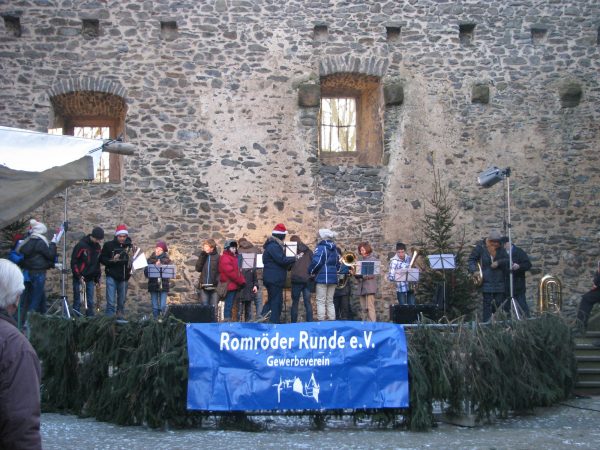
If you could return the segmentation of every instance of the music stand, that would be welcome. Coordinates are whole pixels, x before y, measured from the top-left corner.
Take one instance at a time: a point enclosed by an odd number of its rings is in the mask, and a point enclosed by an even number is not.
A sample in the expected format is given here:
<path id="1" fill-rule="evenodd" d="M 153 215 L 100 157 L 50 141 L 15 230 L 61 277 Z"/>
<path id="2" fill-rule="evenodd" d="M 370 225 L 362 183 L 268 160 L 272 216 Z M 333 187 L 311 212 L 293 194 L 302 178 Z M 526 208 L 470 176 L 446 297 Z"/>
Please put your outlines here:
<path id="1" fill-rule="evenodd" d="M 394 276 L 394 281 L 399 282 L 405 282 L 409 283 L 411 282 L 418 283 L 420 276 L 420 270 L 417 268 L 400 268 L 395 271 Z"/>
<path id="2" fill-rule="evenodd" d="M 257 258 L 257 254 L 253 253 L 240 253 L 241 257 L 241 268 L 242 270 L 247 269 L 256 269 L 257 264 L 256 262 Z"/>
<path id="3" fill-rule="evenodd" d="M 148 272 L 148 278 L 161 278 L 170 279 L 175 278 L 176 272 L 176 265 L 160 265 L 150 264 L 147 266 Z"/>
<path id="4" fill-rule="evenodd" d="M 452 270 L 456 268 L 455 263 L 455 258 L 453 254 L 434 254 L 428 256 L 429 263 L 431 268 L 435 270 L 442 270 L 443 278 L 443 309 L 445 315 L 446 309 L 446 270 Z"/>
<path id="5" fill-rule="evenodd" d="M 366 276 L 369 275 L 380 275 L 380 261 L 358 261 L 357 265 L 356 274 Z"/>

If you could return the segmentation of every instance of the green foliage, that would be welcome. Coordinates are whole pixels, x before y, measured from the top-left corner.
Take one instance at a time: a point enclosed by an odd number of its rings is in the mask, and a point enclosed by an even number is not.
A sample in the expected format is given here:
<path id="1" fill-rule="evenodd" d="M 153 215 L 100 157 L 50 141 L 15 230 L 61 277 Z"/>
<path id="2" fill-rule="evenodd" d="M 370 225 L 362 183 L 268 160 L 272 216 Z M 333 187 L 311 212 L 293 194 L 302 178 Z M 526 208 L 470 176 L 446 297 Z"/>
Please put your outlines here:
<path id="1" fill-rule="evenodd" d="M 448 195 L 448 191 L 441 183 L 439 173 L 434 171 L 433 197 L 429 202 L 431 206 L 431 211 L 426 213 L 421 221 L 421 241 L 418 245 L 428 270 L 422 271 L 418 289 L 418 298 L 434 299 L 437 293 L 443 296 L 443 285 L 446 290 L 445 296 L 446 300 L 445 315 L 449 321 L 464 317 L 470 318 L 477 307 L 476 293 L 467 268 L 467 256 L 465 249 L 464 231 L 457 239 L 454 232 L 457 207 L 451 202 Z M 434 254 L 450 254 L 455 256 L 455 270 L 433 270 L 429 269 L 429 262 L 426 256 Z"/>
<path id="2" fill-rule="evenodd" d="M 427 430 L 434 426 L 433 405 L 439 401 L 449 414 L 474 413 L 482 420 L 494 415 L 505 416 L 511 411 L 521 411 L 552 404 L 569 397 L 574 386 L 576 372 L 573 343 L 568 325 L 558 316 L 547 314 L 535 319 L 482 325 L 462 322 L 443 327 L 423 325 L 407 329 L 410 395 L 410 409 L 357 410 L 354 414 L 355 420 L 368 418 L 378 427 L 396 427 L 401 424 L 415 431 Z M 59 317 L 31 314 L 31 340 L 42 362 L 43 371 L 42 390 L 43 407 L 45 411 L 65 411 L 123 425 L 146 425 L 152 428 L 179 427 L 192 427 L 200 425 L 205 413 L 186 411 L 188 368 L 186 325 L 175 319 L 120 323 L 114 319 L 104 317 L 70 320 Z M 224 415 L 218 422 L 219 428 L 251 431 L 260 430 L 261 426 L 241 411 Z M 320 430 L 325 426 L 327 417 L 348 413 L 336 410 L 314 412 L 311 417 L 313 425 Z"/>
<path id="3" fill-rule="evenodd" d="M 12 246 L 14 241 L 15 236 L 18 234 L 25 234 L 26 231 L 29 224 L 28 220 L 18 220 L 3 228 L 0 232 L 0 249 L 2 253 L 7 253 Z"/>

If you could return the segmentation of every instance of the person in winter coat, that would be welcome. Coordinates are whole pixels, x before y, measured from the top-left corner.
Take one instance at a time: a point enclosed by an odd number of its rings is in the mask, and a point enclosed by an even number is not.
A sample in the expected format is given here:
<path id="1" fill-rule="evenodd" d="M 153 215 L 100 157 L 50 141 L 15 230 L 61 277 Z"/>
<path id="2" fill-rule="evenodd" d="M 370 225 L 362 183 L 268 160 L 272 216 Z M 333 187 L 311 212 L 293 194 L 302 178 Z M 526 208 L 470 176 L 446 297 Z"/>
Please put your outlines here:
<path id="1" fill-rule="evenodd" d="M 40 420 L 40 391 L 41 369 L 39 360 L 35 351 L 25 336 L 17 329 L 16 324 L 12 317 L 17 309 L 21 294 L 24 290 L 23 275 L 20 269 L 13 263 L 5 259 L 0 259 L 0 449 L 41 449 Z"/>
<path id="2" fill-rule="evenodd" d="M 298 316 L 298 307 L 301 294 L 303 299 L 306 316 L 306 322 L 312 322 L 311 286 L 312 282 L 309 277 L 308 268 L 312 260 L 313 253 L 301 240 L 299 236 L 291 236 L 290 241 L 297 243 L 297 253 L 299 258 L 292 267 L 291 272 L 291 295 L 292 299 L 291 314 L 291 322 L 296 324 Z"/>
<path id="3" fill-rule="evenodd" d="M 255 307 L 258 300 L 259 283 L 258 278 L 258 272 L 256 266 L 256 256 L 259 252 L 257 247 L 245 237 L 238 239 L 238 250 L 239 254 L 238 262 L 241 269 L 241 273 L 245 280 L 245 286 L 239 292 L 237 299 L 237 320 L 247 322 L 253 320 L 253 315 L 252 311 Z"/>
<path id="4" fill-rule="evenodd" d="M 509 261 L 509 257 L 507 253 L 501 245 L 500 241 L 502 237 L 499 232 L 494 230 L 490 233 L 488 237 L 478 242 L 468 259 L 468 271 L 473 274 L 478 271 L 477 263 L 481 265 L 483 276 L 482 293 L 483 291 L 483 310 L 482 321 L 486 322 L 490 320 L 491 316 L 497 309 L 501 307 L 508 313 L 510 312 L 510 301 L 505 302 L 505 288 L 504 283 L 505 277 L 505 273 L 508 269 Z"/>
<path id="5" fill-rule="evenodd" d="M 279 323 L 283 300 L 283 290 L 286 282 L 287 272 L 296 260 L 296 257 L 289 257 L 285 256 L 285 248 L 284 239 L 287 234 L 287 230 L 284 224 L 279 223 L 274 228 L 271 236 L 266 241 L 263 246 L 263 282 L 267 291 L 268 299 L 263 308 L 262 314 L 264 317 L 270 310 L 270 323 Z"/>
<path id="6" fill-rule="evenodd" d="M 367 320 L 373 322 L 377 321 L 376 320 L 375 295 L 377 294 L 378 285 L 377 276 L 373 274 L 367 275 L 355 274 L 358 281 L 358 286 L 357 288 L 360 299 L 362 318 L 363 321 Z M 371 246 L 368 242 L 363 242 L 358 245 L 357 249 L 360 255 L 359 257 L 361 261 L 377 261 L 377 257 L 373 254 L 373 250 Z"/>
<path id="7" fill-rule="evenodd" d="M 132 259 L 134 255 L 134 247 L 130 238 L 126 225 L 122 224 L 117 226 L 114 239 L 110 241 L 105 242 L 101 252 L 100 261 L 105 267 L 106 283 L 106 316 L 113 316 L 115 313 L 115 297 L 116 299 L 116 310 L 117 316 L 121 317 L 124 313 L 124 308 L 128 286 L 128 281 L 131 275 L 131 269 Z"/>
<path id="8" fill-rule="evenodd" d="M 89 317 L 94 316 L 95 312 L 94 303 L 95 286 L 99 284 L 101 276 L 101 269 L 99 260 L 101 251 L 101 242 L 104 238 L 104 230 L 99 227 L 95 227 L 90 234 L 82 238 L 74 247 L 71 257 L 71 267 L 73 278 L 73 310 L 80 314 L 81 302 L 81 288 L 85 284 L 86 304 L 86 308 L 85 315 Z"/>
<path id="9" fill-rule="evenodd" d="M 32 219 L 30 222 L 30 235 L 15 249 L 24 257 L 20 265 L 23 270 L 27 272 L 29 281 L 27 284 L 25 296 L 28 302 L 27 311 L 34 311 L 44 314 L 46 311 L 46 296 L 45 291 L 46 271 L 54 266 L 57 253 L 56 244 L 48 241 L 46 237 L 47 227 L 42 223 Z"/>
<path id="10" fill-rule="evenodd" d="M 224 321 L 231 322 L 232 316 L 233 303 L 238 291 L 245 285 L 245 280 L 240 271 L 238 263 L 237 242 L 234 240 L 227 240 L 225 243 L 223 252 L 219 260 L 219 266 L 220 282 L 228 282 L 227 289 L 227 294 L 225 298 L 224 313 Z"/>
<path id="11" fill-rule="evenodd" d="M 157 318 L 165 312 L 167 303 L 167 296 L 170 287 L 169 278 L 157 277 L 149 277 L 148 267 L 145 270 L 145 274 L 148 278 L 148 290 L 150 293 L 153 317 Z M 155 250 L 147 260 L 148 265 L 155 265 L 160 270 L 162 266 L 170 265 L 171 261 L 168 255 L 168 249 L 167 244 L 163 241 L 158 241 L 155 246 Z"/>
<path id="12" fill-rule="evenodd" d="M 526 272 L 530 270 L 532 265 L 526 252 L 521 248 L 513 244 L 512 245 L 512 250 L 508 237 L 502 237 L 501 242 L 505 250 L 512 253 L 513 296 L 526 317 L 530 317 L 530 311 L 526 299 Z M 510 287 L 510 271 L 507 271 L 505 281 L 505 296 L 508 300 L 511 298 Z"/>
<path id="13" fill-rule="evenodd" d="M 336 233 L 328 229 L 320 229 L 319 232 L 320 241 L 315 249 L 311 263 L 308 269 L 310 275 L 315 278 L 316 288 L 316 295 L 317 317 L 317 321 L 330 320 L 335 320 L 334 294 L 337 284 L 337 275 L 340 268 L 340 264 L 336 245 L 333 240 L 336 236 Z"/>
<path id="14" fill-rule="evenodd" d="M 200 296 L 200 300 L 203 305 L 209 305 L 216 307 L 218 300 L 216 290 L 219 279 L 219 256 L 216 242 L 212 239 L 207 239 L 203 241 L 202 250 L 195 266 L 195 270 L 201 274 L 198 283 L 198 288 Z"/>

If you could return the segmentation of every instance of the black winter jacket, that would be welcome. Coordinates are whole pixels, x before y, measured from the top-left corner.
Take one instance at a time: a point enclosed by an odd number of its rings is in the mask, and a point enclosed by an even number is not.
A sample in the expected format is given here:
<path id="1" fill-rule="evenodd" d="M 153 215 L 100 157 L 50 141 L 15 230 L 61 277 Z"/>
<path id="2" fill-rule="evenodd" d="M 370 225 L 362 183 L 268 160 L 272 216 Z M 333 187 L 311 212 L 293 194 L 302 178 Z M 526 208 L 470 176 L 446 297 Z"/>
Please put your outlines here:
<path id="1" fill-rule="evenodd" d="M 482 292 L 487 293 L 505 293 L 505 274 L 508 270 L 509 262 L 509 255 L 503 247 L 499 247 L 496 251 L 496 256 L 493 260 L 499 264 L 495 269 L 491 267 L 492 259 L 486 245 L 486 239 L 482 239 L 476 246 L 469 257 L 468 262 L 468 268 L 471 273 L 478 271 L 477 266 L 478 261 L 482 265 L 483 279 Z"/>
<path id="2" fill-rule="evenodd" d="M 109 276 L 117 281 L 127 281 L 131 275 L 131 268 L 129 265 L 129 259 L 134 256 L 131 255 L 132 245 L 132 240 L 128 237 L 123 244 L 119 244 L 117 237 L 116 237 L 111 241 L 106 242 L 102 248 L 100 259 L 100 263 L 104 265 L 106 276 Z M 113 259 L 115 255 L 119 255 L 118 259 Z"/>
<path id="3" fill-rule="evenodd" d="M 78 278 L 83 277 L 85 281 L 93 281 L 97 282 L 100 280 L 101 274 L 100 258 L 101 248 L 100 244 L 92 241 L 91 239 L 91 235 L 87 235 L 77 243 L 73 250 L 71 258 L 71 268 L 73 277 Z"/>
<path id="4" fill-rule="evenodd" d="M 18 250 L 24 257 L 20 265 L 24 269 L 26 269 L 33 273 L 38 272 L 44 272 L 48 269 L 54 267 L 55 259 L 57 254 L 56 243 L 51 243 L 47 244 L 41 239 L 32 235 L 26 242 L 20 246 Z"/>

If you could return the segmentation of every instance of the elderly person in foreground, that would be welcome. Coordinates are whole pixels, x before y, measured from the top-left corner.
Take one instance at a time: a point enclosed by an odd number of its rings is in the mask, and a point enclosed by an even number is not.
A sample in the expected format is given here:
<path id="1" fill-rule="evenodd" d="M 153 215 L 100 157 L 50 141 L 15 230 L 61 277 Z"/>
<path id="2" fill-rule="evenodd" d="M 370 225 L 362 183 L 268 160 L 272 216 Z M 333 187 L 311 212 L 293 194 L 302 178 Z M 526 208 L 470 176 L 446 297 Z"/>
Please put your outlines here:
<path id="1" fill-rule="evenodd" d="M 40 377 L 41 373 L 39 360 L 35 351 L 26 338 L 17 328 L 12 316 L 16 312 L 20 296 L 24 289 L 23 276 L 20 269 L 13 263 L 5 259 L 0 259 L 0 449 L 41 449 L 40 422 Z"/>

